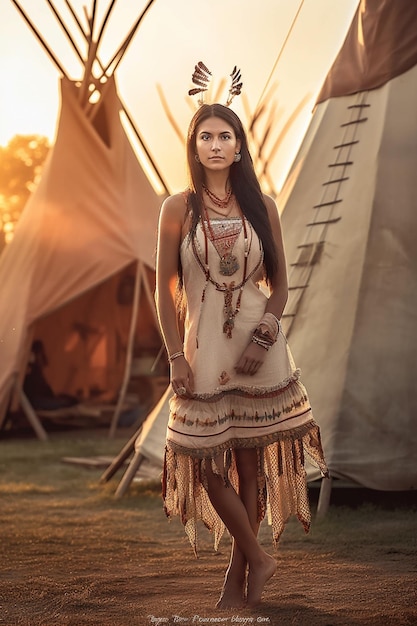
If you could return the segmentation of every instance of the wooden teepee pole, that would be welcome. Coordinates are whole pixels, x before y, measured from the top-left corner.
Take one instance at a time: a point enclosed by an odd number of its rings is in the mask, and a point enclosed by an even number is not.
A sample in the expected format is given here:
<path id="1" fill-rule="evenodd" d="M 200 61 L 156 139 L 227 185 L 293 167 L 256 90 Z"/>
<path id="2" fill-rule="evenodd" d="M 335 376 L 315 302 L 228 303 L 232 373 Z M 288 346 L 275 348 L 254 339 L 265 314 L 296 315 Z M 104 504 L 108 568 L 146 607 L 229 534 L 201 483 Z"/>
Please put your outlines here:
<path id="1" fill-rule="evenodd" d="M 17 0 L 11 0 L 14 5 L 15 6 L 31 29 L 34 34 L 52 61 L 64 77 L 68 78 L 67 73 L 64 68 L 58 60 L 39 32 L 19 4 Z"/>
<path id="2" fill-rule="evenodd" d="M 143 281 L 142 270 L 142 262 L 138 259 L 137 263 L 135 279 L 132 311 L 126 355 L 125 370 L 116 408 L 112 418 L 109 434 L 110 439 L 114 437 L 125 398 L 128 384 L 130 379 L 133 351 L 137 320 L 142 282 Z"/>
<path id="3" fill-rule="evenodd" d="M 65 0 L 65 3 L 79 29 L 86 39 L 87 33 L 84 29 L 80 20 L 76 12 L 69 1 L 70 0 Z"/>
<path id="4" fill-rule="evenodd" d="M 108 8 L 105 16 L 102 23 L 102 24 L 97 38 L 100 42 L 107 24 L 112 11 L 115 5 L 116 1 L 117 0 L 112 0 Z"/>
<path id="5" fill-rule="evenodd" d="M 87 59 L 85 64 L 84 75 L 79 94 L 79 98 L 82 105 L 86 105 L 88 101 L 88 90 L 91 82 L 94 78 L 92 71 L 93 65 L 97 55 L 97 49 L 99 44 L 99 40 L 94 40 L 93 32 L 95 19 L 96 5 L 96 0 L 94 0 L 91 16 L 88 16 L 85 6 L 84 8 L 89 26 L 89 31 L 87 35 L 88 49 Z"/>
<path id="6" fill-rule="evenodd" d="M 79 59 L 84 66 L 84 60 L 81 53 L 78 48 L 70 32 L 64 22 L 61 16 L 51 0 L 46 0 L 49 6 L 54 15 L 67 37 Z"/>
<path id="7" fill-rule="evenodd" d="M 153 169 L 164 191 L 164 193 L 169 194 L 169 188 L 144 142 L 135 123 L 131 114 L 119 94 L 119 99 L 121 107 L 134 134 L 149 163 Z M 80 32 L 88 42 L 89 36 L 82 24 L 77 14 L 71 5 L 70 0 L 65 0 L 67 6 Z M 84 61 L 81 55 L 68 31 L 64 26 L 61 18 L 59 21 L 75 51 L 84 64 Z M 106 75 L 106 70 L 103 64 L 97 56 L 97 62 L 102 72 L 102 76 Z M 110 12 L 114 5 L 114 1 L 110 6 L 105 17 L 105 23 L 109 19 Z M 144 14 L 142 13 L 137 23 L 138 26 Z M 101 29 L 101 35 L 104 28 L 105 24 L 104 22 Z M 150 2 L 146 10 L 149 8 L 151 3 Z"/>
<path id="8" fill-rule="evenodd" d="M 110 61 L 104 69 L 102 77 L 106 75 L 110 70 L 113 74 L 123 57 L 140 24 L 152 5 L 155 0 L 150 0 L 146 6 L 137 20 L 132 27 L 130 31 L 125 39 Z"/>
<path id="9" fill-rule="evenodd" d="M 100 478 L 100 482 L 103 483 L 108 482 L 120 468 L 124 463 L 132 454 L 134 452 L 135 448 L 136 441 L 139 436 L 143 426 L 141 423 L 141 425 L 132 436 L 119 453 L 113 460 L 111 464 L 105 470 Z"/>

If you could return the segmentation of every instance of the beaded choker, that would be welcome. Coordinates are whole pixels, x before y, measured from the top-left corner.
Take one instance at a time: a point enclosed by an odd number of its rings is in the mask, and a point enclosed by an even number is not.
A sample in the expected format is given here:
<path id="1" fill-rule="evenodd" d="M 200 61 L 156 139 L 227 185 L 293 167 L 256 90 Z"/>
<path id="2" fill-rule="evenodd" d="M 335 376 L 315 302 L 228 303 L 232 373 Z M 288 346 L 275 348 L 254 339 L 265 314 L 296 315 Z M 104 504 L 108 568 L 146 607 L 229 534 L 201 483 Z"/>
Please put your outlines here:
<path id="1" fill-rule="evenodd" d="M 226 194 L 225 198 L 221 199 L 203 184 L 203 189 L 212 202 L 218 207 L 223 209 L 228 207 L 230 201 L 232 196 L 232 190 L 230 187 Z"/>

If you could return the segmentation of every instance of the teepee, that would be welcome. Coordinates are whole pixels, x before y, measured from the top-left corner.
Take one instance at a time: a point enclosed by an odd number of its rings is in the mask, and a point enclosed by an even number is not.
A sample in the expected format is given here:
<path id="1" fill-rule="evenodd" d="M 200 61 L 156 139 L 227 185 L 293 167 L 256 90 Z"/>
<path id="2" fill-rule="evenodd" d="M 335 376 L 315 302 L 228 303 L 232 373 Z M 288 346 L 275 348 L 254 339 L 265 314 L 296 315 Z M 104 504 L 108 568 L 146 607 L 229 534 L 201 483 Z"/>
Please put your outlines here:
<path id="1" fill-rule="evenodd" d="M 315 416 L 321 427 L 324 449 L 332 477 L 380 490 L 407 490 L 417 488 L 417 398 L 416 394 L 417 352 L 417 248 L 414 241 L 417 230 L 415 203 L 417 192 L 417 3 L 406 0 L 361 0 L 341 49 L 323 85 L 308 129 L 279 198 L 289 272 L 290 294 L 282 322 L 312 401 Z M 147 458 L 162 465 L 163 443 L 168 415 L 167 394 L 146 421 L 143 430 L 131 440 L 102 477 L 106 481 L 132 451 L 136 451 L 116 493 L 122 495 L 137 468 Z M 320 495 L 319 507 L 324 514 L 331 491 L 326 486 Z M 319 478 L 315 468 L 308 467 L 309 480 Z"/>
<path id="2" fill-rule="evenodd" d="M 417 397 L 415 392 L 417 376 L 417 251 L 414 239 L 417 228 L 415 201 L 417 194 L 417 3 L 406 0 L 361 0 L 343 45 L 323 85 L 308 129 L 279 198 L 289 273 L 290 296 L 283 317 L 283 325 L 312 402 L 315 417 L 321 428 L 325 453 L 332 477 L 374 489 L 389 490 L 408 490 L 417 488 Z M 117 490 L 118 496 L 124 492 L 135 471 L 147 456 L 162 463 L 163 441 L 168 414 L 167 396 L 149 417 L 138 437 L 132 439 L 103 476 L 107 480 L 134 449 L 133 460 Z M 330 496 L 331 481 L 324 481 L 318 508 L 324 513 Z M 309 480 L 319 478 L 316 470 L 309 466 Z"/>
<path id="3" fill-rule="evenodd" d="M 290 298 L 285 311 L 284 324 L 295 359 L 300 366 L 322 434 L 324 448 L 331 476 L 371 488 L 383 490 L 407 490 L 417 488 L 417 248 L 415 244 L 417 179 L 417 3 L 406 0 L 362 0 L 343 45 L 321 90 L 310 125 L 281 194 L 282 221 L 289 268 Z"/>
<path id="4" fill-rule="evenodd" d="M 95 25 L 96 1 L 88 21 L 89 32 L 73 12 L 88 44 L 82 80 L 72 81 L 16 0 L 12 0 L 22 14 L 61 72 L 61 108 L 55 141 L 46 162 L 39 185 L 27 203 L 13 239 L 0 258 L 0 424 L 13 395 L 19 401 L 39 437 L 46 438 L 46 434 L 22 388 L 31 346 L 40 342 L 46 354 L 48 383 L 57 394 L 81 395 L 87 399 L 99 391 L 107 398 L 120 394 L 111 429 L 116 427 L 126 388 L 132 356 L 132 348 L 142 327 L 142 345 L 158 350 L 161 344 L 152 297 L 155 241 L 160 200 L 139 163 L 121 122 L 121 112 L 129 117 L 118 95 L 114 72 L 151 2 L 146 7 L 109 63 L 103 66 L 98 56 L 101 37 L 115 2 L 111 2 L 97 36 L 93 36 Z M 82 58 L 66 28 L 72 46 Z"/>

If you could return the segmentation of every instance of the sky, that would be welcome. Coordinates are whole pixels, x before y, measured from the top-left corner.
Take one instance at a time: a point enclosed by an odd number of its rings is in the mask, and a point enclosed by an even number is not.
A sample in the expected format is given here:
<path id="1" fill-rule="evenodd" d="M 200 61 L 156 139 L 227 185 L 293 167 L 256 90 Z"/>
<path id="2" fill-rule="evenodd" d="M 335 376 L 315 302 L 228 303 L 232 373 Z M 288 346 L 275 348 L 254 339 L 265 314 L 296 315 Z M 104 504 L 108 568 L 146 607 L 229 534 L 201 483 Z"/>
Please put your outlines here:
<path id="1" fill-rule="evenodd" d="M 159 91 L 163 93 L 170 110 L 184 137 L 196 103 L 187 96 L 195 63 L 202 60 L 213 73 L 213 90 L 229 75 L 236 64 L 242 71 L 244 97 L 235 98 L 232 107 L 245 123 L 248 108 L 252 113 L 263 98 L 274 115 L 270 142 L 271 160 L 270 167 L 277 190 L 282 185 L 311 117 L 315 99 L 346 34 L 359 0 L 156 0 L 147 13 L 116 72 L 119 91 L 148 149 L 172 192 L 181 190 L 186 184 L 184 143 L 175 133 L 163 107 Z M 0 73 L 2 80 L 0 103 L 0 145 L 4 145 L 16 134 L 42 134 L 53 140 L 59 113 L 59 72 L 29 29 L 11 0 L 0 0 Z M 75 80 L 82 79 L 82 66 L 45 0 L 18 0 L 38 28 L 69 76 Z M 108 61 L 148 2 L 142 0 L 117 0 L 99 49 L 102 62 Z M 86 51 L 85 43 L 63 0 L 53 0 L 53 4 L 62 16 L 83 56 Z M 71 4 L 85 24 L 83 6 L 91 7 L 91 0 L 71 0 Z M 110 4 L 109 0 L 97 0 L 97 27 Z M 272 150 L 279 135 L 283 135 L 278 149 Z"/>

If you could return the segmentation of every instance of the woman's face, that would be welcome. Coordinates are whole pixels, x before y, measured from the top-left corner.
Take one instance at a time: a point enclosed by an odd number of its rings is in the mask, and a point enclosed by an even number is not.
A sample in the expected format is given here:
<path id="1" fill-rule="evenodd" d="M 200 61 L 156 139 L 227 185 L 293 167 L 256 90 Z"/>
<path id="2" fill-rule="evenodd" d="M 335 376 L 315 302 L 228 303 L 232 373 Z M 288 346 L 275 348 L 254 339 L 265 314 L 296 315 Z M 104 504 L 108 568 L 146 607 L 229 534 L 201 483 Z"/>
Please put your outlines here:
<path id="1" fill-rule="evenodd" d="M 216 171 L 222 170 L 229 167 L 233 164 L 235 153 L 240 152 L 240 142 L 236 137 L 234 130 L 229 124 L 219 117 L 210 117 L 198 125 L 196 131 L 196 151 L 201 163 L 205 168 Z"/>

